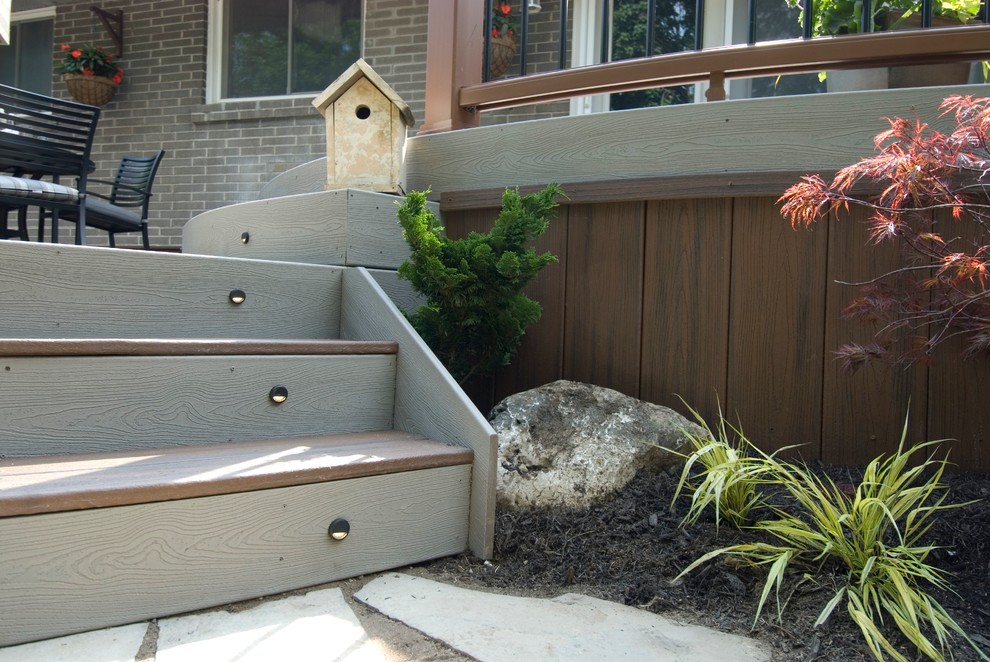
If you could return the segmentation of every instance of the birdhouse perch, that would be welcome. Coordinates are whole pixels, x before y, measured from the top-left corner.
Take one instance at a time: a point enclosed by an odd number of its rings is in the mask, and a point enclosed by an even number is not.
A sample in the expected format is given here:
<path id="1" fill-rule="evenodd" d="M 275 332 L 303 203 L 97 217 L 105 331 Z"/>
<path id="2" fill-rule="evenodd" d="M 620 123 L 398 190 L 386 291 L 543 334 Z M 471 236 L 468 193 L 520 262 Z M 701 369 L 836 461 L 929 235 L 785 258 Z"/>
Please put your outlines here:
<path id="1" fill-rule="evenodd" d="M 400 173 L 407 128 L 414 123 L 412 112 L 401 98 L 363 59 L 359 59 L 323 92 L 314 99 L 313 104 L 325 118 L 327 143 L 327 189 L 351 188 L 390 193 L 400 192 Z"/>

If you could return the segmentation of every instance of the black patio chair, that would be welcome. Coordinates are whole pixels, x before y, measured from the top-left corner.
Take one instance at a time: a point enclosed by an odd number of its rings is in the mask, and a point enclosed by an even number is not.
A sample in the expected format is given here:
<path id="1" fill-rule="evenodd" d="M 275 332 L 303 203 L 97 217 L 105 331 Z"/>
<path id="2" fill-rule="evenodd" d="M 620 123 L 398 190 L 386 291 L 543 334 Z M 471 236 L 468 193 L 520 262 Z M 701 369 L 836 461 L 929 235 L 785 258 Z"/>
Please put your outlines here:
<path id="1" fill-rule="evenodd" d="M 126 155 L 122 158 L 113 181 L 90 179 L 88 184 L 105 184 L 111 187 L 110 194 L 105 196 L 95 192 L 91 188 L 87 190 L 88 200 L 86 208 L 86 227 L 96 228 L 109 232 L 109 246 L 115 247 L 115 234 L 141 231 L 144 250 L 150 249 L 148 230 L 148 217 L 152 186 L 159 166 L 166 151 L 160 150 L 149 156 Z M 60 214 L 59 219 L 78 223 L 78 216 L 71 211 Z M 39 238 L 44 235 L 43 217 L 39 225 Z M 84 228 L 79 227 L 78 232 L 83 232 Z M 57 235 L 53 226 L 53 237 Z"/>
<path id="2" fill-rule="evenodd" d="M 88 174 L 92 167 L 90 153 L 101 108 L 47 96 L 0 84 L 0 199 L 0 209 L 4 214 L 3 236 L 15 236 L 26 239 L 26 208 L 33 206 L 50 211 L 55 218 L 62 213 L 73 213 L 81 226 L 85 227 L 87 200 L 85 194 Z M 8 210 L 18 210 L 18 231 L 7 230 L 6 215 Z M 60 178 L 76 182 L 75 187 L 59 182 Z M 85 243 L 81 232 L 75 243 Z"/>

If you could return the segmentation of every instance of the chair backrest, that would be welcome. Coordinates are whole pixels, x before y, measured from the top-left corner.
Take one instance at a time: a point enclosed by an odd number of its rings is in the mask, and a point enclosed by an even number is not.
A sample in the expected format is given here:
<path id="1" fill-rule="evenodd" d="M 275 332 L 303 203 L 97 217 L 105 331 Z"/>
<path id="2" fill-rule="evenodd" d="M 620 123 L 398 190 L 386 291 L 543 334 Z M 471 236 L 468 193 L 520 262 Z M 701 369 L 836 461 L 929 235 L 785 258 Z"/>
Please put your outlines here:
<path id="1" fill-rule="evenodd" d="M 101 112 L 100 108 L 47 96 L 0 84 L 0 169 L 16 175 L 47 174 L 77 178 L 81 189 L 85 189 L 86 177 L 91 168 L 90 154 L 97 123 Z"/>
<path id="2" fill-rule="evenodd" d="M 163 149 L 148 157 L 126 155 L 122 158 L 115 177 L 110 198 L 111 203 L 121 207 L 142 207 L 142 218 L 147 218 L 152 186 L 160 163 L 165 153 Z"/>

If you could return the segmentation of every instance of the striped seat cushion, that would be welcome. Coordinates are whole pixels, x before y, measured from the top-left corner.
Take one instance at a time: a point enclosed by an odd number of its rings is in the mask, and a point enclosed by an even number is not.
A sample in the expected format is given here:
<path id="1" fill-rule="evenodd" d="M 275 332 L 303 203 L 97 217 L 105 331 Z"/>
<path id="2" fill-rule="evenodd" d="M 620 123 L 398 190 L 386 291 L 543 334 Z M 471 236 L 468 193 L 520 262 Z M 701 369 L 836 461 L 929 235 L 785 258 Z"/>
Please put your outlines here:
<path id="1" fill-rule="evenodd" d="M 0 196 L 23 198 L 28 203 L 32 200 L 40 200 L 71 203 L 79 200 L 79 191 L 74 188 L 46 181 L 27 178 L 0 175 Z"/>

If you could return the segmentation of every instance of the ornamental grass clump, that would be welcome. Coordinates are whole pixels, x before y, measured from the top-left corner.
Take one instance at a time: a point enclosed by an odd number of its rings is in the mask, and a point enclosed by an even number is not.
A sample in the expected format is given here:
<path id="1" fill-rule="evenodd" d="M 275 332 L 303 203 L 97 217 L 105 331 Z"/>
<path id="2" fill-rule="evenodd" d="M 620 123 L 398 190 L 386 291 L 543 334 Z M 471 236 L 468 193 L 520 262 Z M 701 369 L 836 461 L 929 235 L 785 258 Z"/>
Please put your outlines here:
<path id="1" fill-rule="evenodd" d="M 502 208 L 492 229 L 486 233 L 471 232 L 466 239 L 451 240 L 426 204 L 426 192 L 411 192 L 397 212 L 404 236 L 411 249 L 410 257 L 398 267 L 399 278 L 407 279 L 428 301 L 407 318 L 457 381 L 463 384 L 472 378 L 490 375 L 499 367 L 507 365 L 516 351 L 527 326 L 541 318 L 541 305 L 522 294 L 522 290 L 543 268 L 558 259 L 550 253 L 539 254 L 528 244 L 546 232 L 557 205 L 554 198 L 564 194 L 557 184 L 549 184 L 542 191 L 524 196 L 511 189 L 505 189 Z"/>
<path id="2" fill-rule="evenodd" d="M 768 505 L 772 517 L 757 522 L 751 529 L 764 533 L 775 541 L 738 544 L 707 553 L 688 566 L 679 578 L 718 556 L 729 556 L 754 567 L 768 569 L 757 610 L 758 619 L 772 590 L 776 597 L 779 619 L 783 611 L 780 593 L 785 578 L 798 572 L 813 580 L 817 574 L 835 571 L 845 579 L 821 610 L 815 626 L 825 623 L 841 603 L 859 628 L 873 655 L 882 661 L 885 654 L 901 662 L 908 661 L 882 631 L 891 622 L 925 657 L 944 661 L 952 633 L 964 638 L 984 660 L 989 660 L 931 594 L 931 590 L 952 590 L 946 573 L 928 562 L 928 556 L 936 547 L 924 540 L 935 518 L 940 511 L 968 504 L 946 504 L 947 490 L 941 479 L 946 463 L 931 456 L 911 467 L 912 457 L 939 442 L 925 442 L 904 450 L 906 426 L 897 452 L 888 458 L 879 457 L 870 463 L 851 497 L 827 477 L 821 477 L 805 466 L 782 461 L 763 454 L 771 484 L 783 488 L 793 501 L 793 506 Z"/>
<path id="3" fill-rule="evenodd" d="M 704 431 L 700 433 L 684 428 L 683 433 L 694 450 L 689 454 L 679 454 L 686 459 L 671 505 L 672 509 L 682 491 L 691 496 L 690 508 L 680 524 L 684 526 L 695 524 L 706 510 L 714 509 L 716 528 L 720 525 L 722 518 L 726 518 L 733 527 L 740 528 L 749 523 L 751 511 L 763 502 L 763 493 L 757 488 L 764 480 L 768 466 L 763 457 L 752 452 L 752 446 L 739 427 L 729 425 L 719 412 L 719 424 L 714 432 L 700 413 L 684 403 Z"/>

